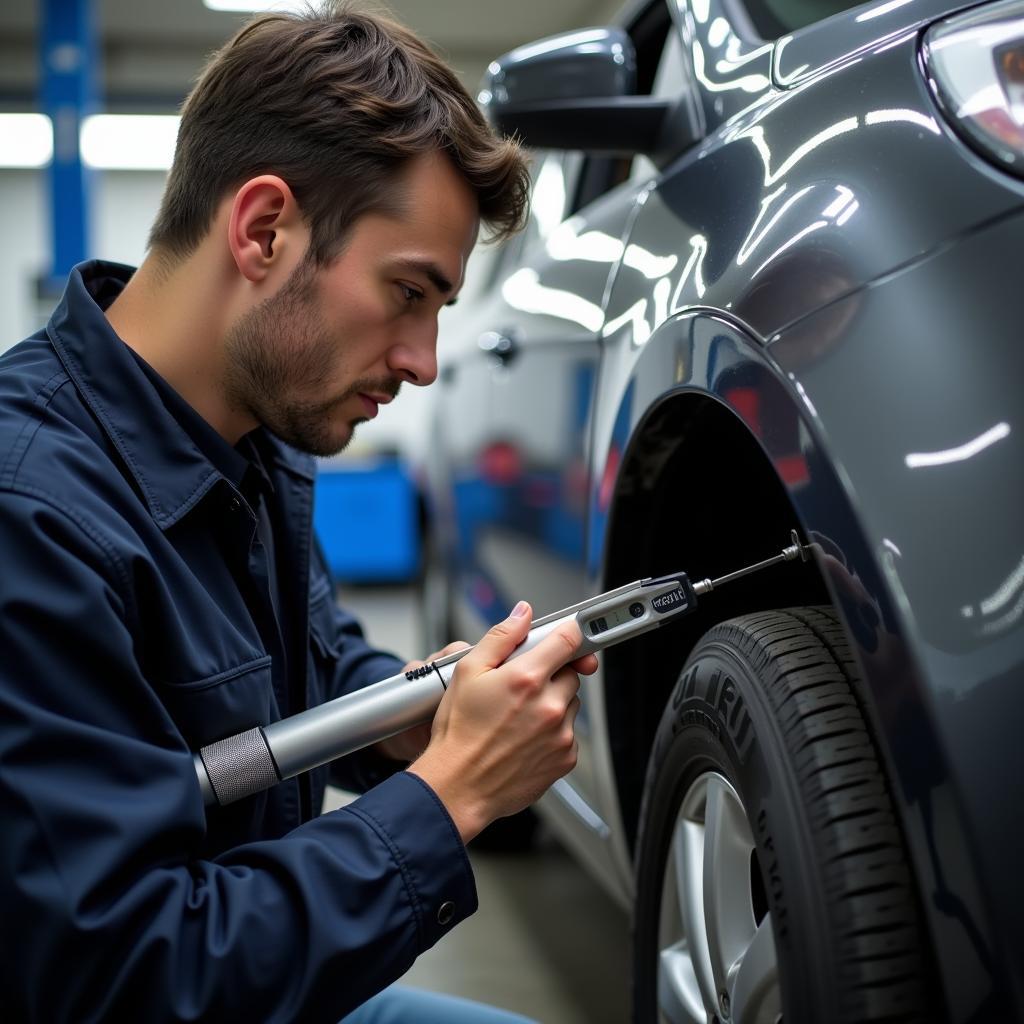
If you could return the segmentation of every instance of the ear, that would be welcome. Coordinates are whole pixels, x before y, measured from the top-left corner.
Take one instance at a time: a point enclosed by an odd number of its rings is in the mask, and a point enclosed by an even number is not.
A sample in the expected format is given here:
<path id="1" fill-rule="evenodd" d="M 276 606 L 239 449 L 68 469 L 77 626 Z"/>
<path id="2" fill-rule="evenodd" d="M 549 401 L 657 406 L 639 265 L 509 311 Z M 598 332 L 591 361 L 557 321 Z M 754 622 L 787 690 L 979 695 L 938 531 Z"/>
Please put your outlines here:
<path id="1" fill-rule="evenodd" d="M 309 241 L 308 232 L 297 203 L 287 183 L 276 175 L 261 175 L 245 182 L 235 193 L 232 201 L 228 229 L 229 248 L 239 272 L 252 283 L 261 283 L 280 269 L 290 272 L 305 253 Z"/>

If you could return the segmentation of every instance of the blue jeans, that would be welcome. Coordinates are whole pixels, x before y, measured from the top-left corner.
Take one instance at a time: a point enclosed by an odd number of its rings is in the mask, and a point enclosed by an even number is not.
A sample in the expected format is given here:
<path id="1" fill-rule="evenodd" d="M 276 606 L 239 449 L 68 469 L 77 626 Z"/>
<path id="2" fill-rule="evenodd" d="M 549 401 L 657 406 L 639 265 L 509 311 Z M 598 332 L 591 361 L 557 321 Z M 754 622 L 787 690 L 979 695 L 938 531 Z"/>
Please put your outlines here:
<path id="1" fill-rule="evenodd" d="M 393 985 L 372 998 L 342 1020 L 339 1024 L 537 1024 L 523 1016 L 460 998 L 397 985 Z"/>

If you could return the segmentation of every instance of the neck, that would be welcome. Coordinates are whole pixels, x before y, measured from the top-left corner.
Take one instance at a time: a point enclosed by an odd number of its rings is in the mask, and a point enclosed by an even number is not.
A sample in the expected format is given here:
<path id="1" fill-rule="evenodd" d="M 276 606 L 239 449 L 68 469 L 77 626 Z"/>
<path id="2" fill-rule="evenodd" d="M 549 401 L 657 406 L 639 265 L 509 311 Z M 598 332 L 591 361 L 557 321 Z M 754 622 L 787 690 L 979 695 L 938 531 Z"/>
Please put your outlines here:
<path id="1" fill-rule="evenodd" d="M 169 267 L 151 252 L 116 300 L 106 311 L 106 318 L 120 338 L 152 367 L 232 445 L 258 424 L 250 417 L 230 407 L 224 389 L 224 340 L 231 321 L 231 281 L 228 268 L 218 267 L 201 246 L 193 255 Z"/>

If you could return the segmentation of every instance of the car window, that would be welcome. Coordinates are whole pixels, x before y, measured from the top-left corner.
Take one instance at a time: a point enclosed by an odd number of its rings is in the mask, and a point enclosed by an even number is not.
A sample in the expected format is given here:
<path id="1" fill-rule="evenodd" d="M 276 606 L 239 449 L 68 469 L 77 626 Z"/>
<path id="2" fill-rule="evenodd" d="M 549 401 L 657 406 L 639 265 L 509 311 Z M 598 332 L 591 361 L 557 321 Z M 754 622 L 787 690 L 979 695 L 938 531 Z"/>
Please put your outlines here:
<path id="1" fill-rule="evenodd" d="M 846 10 L 859 5 L 863 0 L 767 0 L 737 0 L 737 4 L 745 10 L 755 30 L 762 39 L 772 40 Z"/>
<path id="2" fill-rule="evenodd" d="M 662 0 L 657 0 L 643 9 L 627 28 L 634 44 L 637 63 L 637 95 L 668 95 L 655 89 L 675 90 L 677 96 L 685 84 L 684 77 L 681 45 L 673 51 L 673 45 L 679 42 L 667 4 Z M 596 155 L 590 154 L 582 158 L 576 189 L 568 212 L 574 213 L 625 181 L 629 180 L 639 158 Z"/>
<path id="3" fill-rule="evenodd" d="M 656 72 L 651 94 L 655 98 L 678 98 L 688 86 L 686 74 L 681 35 L 673 25 L 667 35 L 663 51 Z M 657 169 L 649 158 L 641 154 L 633 159 L 630 178 L 636 181 L 646 180 L 656 175 Z"/>

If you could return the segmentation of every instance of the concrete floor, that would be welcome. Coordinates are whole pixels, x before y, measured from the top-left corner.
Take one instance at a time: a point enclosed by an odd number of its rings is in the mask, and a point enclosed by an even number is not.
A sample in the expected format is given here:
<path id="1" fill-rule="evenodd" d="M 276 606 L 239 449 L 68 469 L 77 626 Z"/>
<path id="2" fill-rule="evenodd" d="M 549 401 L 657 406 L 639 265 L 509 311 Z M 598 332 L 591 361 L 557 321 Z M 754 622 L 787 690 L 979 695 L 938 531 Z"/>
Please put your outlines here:
<path id="1" fill-rule="evenodd" d="M 403 980 L 407 984 L 479 1000 L 527 1015 L 544 1024 L 623 1024 L 629 1019 L 630 949 L 628 915 L 603 892 L 542 828 L 534 850 L 516 854 L 470 851 L 481 905 L 479 911 L 419 959 Z M 422 656 L 415 596 L 406 588 L 346 587 L 340 599 L 358 615 L 371 642 L 407 658 Z"/>

